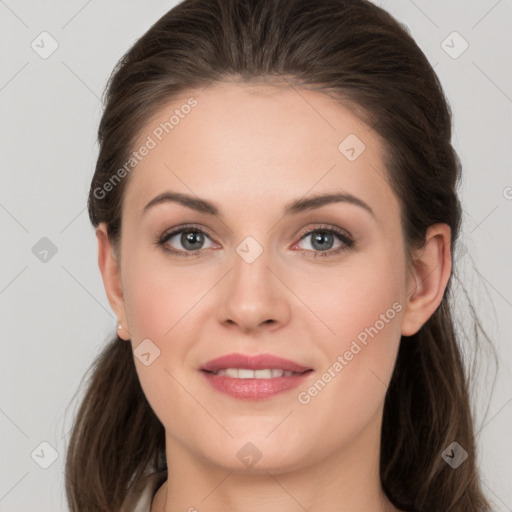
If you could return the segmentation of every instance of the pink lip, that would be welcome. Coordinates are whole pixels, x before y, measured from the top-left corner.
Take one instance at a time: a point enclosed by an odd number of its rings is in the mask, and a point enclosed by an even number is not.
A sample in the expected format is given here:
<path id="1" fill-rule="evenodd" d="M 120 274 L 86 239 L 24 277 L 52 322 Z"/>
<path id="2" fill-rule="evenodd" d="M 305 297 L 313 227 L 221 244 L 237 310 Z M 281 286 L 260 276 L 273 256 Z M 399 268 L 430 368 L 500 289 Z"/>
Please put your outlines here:
<path id="1" fill-rule="evenodd" d="M 298 373 L 311 369 L 301 365 L 293 361 L 289 360 L 269 354 L 261 354 L 253 356 L 236 353 L 232 353 L 209 361 L 201 367 L 201 370 L 216 372 L 221 369 L 234 368 L 242 368 L 255 370 L 260 369 L 281 369 Z"/>
<path id="2" fill-rule="evenodd" d="M 255 356 L 234 353 L 211 360 L 200 368 L 201 372 L 212 387 L 217 390 L 238 399 L 247 400 L 260 400 L 267 399 L 301 385 L 309 376 L 313 369 L 311 369 L 292 361 L 268 354 L 262 354 Z M 216 375 L 212 372 L 228 368 L 242 368 L 255 370 L 262 369 L 281 369 L 298 373 L 292 376 L 264 379 L 242 379 Z"/>
<path id="3" fill-rule="evenodd" d="M 202 374 L 213 388 L 237 399 L 253 401 L 267 399 L 301 385 L 310 375 L 313 371 L 308 371 L 304 373 L 288 377 L 283 377 L 268 379 L 242 379 L 216 375 L 202 370 Z"/>

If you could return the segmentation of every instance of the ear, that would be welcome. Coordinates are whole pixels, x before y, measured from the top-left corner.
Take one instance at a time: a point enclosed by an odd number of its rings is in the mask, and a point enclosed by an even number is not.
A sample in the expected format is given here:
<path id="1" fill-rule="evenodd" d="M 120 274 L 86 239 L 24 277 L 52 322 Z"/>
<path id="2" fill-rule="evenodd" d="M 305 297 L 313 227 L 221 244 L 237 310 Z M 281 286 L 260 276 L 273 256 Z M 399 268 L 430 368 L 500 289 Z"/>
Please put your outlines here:
<path id="1" fill-rule="evenodd" d="M 442 300 L 452 269 L 451 240 L 451 230 L 447 224 L 434 224 L 427 229 L 424 246 L 413 255 L 413 267 L 407 281 L 408 291 L 404 311 L 402 318 L 401 333 L 405 336 L 411 336 L 420 330 L 423 325 L 437 309 Z"/>
<path id="2" fill-rule="evenodd" d="M 101 272 L 105 290 L 111 307 L 117 316 L 118 322 L 123 327 L 117 330 L 118 336 L 125 340 L 129 340 L 129 332 L 126 317 L 124 298 L 120 274 L 120 268 L 118 258 L 114 246 L 112 245 L 108 235 L 106 222 L 99 224 L 96 230 L 96 235 L 98 242 L 98 264 Z"/>

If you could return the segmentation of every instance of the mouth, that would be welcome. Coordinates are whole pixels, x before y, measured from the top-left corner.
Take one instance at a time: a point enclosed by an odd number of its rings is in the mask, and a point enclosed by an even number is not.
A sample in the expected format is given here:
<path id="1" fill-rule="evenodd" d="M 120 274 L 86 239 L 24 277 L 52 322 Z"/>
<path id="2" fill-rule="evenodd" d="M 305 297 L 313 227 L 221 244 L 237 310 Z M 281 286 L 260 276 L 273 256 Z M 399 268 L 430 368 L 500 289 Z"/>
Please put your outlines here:
<path id="1" fill-rule="evenodd" d="M 314 370 L 293 361 L 267 354 L 253 356 L 240 354 L 230 354 L 213 360 L 203 365 L 200 369 L 206 380 L 214 389 L 237 399 L 246 400 L 260 400 L 267 399 L 295 388 L 304 382 Z"/>

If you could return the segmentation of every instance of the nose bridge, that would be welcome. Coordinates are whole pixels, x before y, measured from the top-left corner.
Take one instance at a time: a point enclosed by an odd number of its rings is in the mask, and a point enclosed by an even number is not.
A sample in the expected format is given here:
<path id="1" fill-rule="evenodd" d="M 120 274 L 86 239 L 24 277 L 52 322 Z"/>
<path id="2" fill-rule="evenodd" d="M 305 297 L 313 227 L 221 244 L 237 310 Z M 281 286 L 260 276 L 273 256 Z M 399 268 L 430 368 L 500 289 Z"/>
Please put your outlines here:
<path id="1" fill-rule="evenodd" d="M 267 246 L 268 238 L 261 235 L 257 238 L 265 238 L 260 243 L 255 236 L 247 235 L 235 248 L 232 271 L 227 277 L 227 283 L 222 296 L 219 311 L 221 321 L 235 323 L 244 329 L 252 329 L 271 320 L 275 323 L 286 322 L 289 311 L 286 294 L 281 282 L 274 276 L 272 252 Z"/>
<path id="2" fill-rule="evenodd" d="M 259 236 L 261 243 L 252 235 L 248 235 L 236 246 L 233 261 L 233 271 L 230 280 L 231 293 L 236 293 L 239 300 L 248 301 L 253 300 L 263 300 L 265 295 L 271 295 L 273 286 L 270 268 L 272 259 L 268 247 L 268 243 Z"/>

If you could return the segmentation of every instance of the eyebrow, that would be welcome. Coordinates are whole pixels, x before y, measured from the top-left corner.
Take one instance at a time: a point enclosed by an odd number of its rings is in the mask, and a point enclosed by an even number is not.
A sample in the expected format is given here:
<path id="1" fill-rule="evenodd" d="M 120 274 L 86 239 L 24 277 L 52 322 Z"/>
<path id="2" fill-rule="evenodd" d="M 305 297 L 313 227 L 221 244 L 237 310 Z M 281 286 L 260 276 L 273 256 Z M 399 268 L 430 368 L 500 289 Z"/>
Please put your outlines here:
<path id="1" fill-rule="evenodd" d="M 308 197 L 299 199 L 286 204 L 283 210 L 283 216 L 293 215 L 319 208 L 325 205 L 342 202 L 357 206 L 365 210 L 375 218 L 375 213 L 369 205 L 358 197 L 346 192 L 337 192 L 333 193 L 323 193 Z M 155 205 L 170 202 L 177 203 L 196 211 L 220 217 L 220 209 L 215 203 L 185 194 L 167 191 L 153 198 L 143 209 L 143 214 Z"/>

